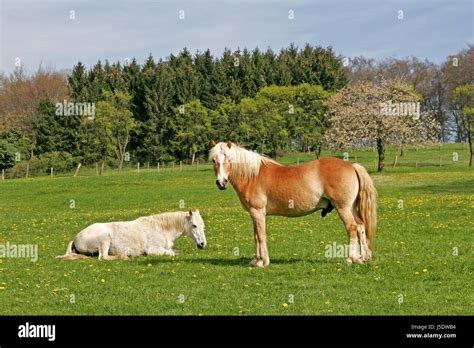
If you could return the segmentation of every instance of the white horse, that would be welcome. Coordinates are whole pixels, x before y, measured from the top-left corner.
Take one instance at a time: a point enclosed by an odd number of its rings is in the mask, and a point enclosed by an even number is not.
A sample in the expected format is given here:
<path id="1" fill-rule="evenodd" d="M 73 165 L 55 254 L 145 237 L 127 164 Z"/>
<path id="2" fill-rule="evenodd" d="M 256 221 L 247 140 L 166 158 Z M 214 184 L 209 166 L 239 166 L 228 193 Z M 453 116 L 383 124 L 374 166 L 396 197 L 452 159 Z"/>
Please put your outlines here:
<path id="1" fill-rule="evenodd" d="M 65 254 L 56 258 L 63 259 L 78 259 L 98 254 L 99 260 L 127 259 L 131 256 L 148 255 L 166 255 L 173 256 L 177 254 L 172 248 L 175 240 L 184 233 L 201 249 L 205 247 L 207 243 L 204 231 L 204 222 L 198 210 L 190 212 L 172 212 L 138 218 L 132 221 L 124 222 L 96 223 L 89 226 L 77 234 L 74 240 L 69 243 Z"/>

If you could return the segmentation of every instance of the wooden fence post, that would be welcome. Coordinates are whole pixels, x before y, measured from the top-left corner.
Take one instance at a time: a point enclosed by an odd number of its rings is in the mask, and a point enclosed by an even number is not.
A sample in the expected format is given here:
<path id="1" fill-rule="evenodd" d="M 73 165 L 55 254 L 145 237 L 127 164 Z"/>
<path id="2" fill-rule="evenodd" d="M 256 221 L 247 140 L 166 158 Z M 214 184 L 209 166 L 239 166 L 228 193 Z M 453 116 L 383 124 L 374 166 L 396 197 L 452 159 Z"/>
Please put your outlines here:
<path id="1" fill-rule="evenodd" d="M 51 179 L 54 175 L 54 170 L 52 166 L 50 170 L 51 175 Z"/>
<path id="2" fill-rule="evenodd" d="M 398 157 L 396 154 L 393 164 L 393 168 L 395 168 L 397 164 L 397 161 Z"/>
<path id="3" fill-rule="evenodd" d="M 81 167 L 81 163 L 78 163 L 78 164 L 75 171 L 73 176 L 76 177 Z"/>

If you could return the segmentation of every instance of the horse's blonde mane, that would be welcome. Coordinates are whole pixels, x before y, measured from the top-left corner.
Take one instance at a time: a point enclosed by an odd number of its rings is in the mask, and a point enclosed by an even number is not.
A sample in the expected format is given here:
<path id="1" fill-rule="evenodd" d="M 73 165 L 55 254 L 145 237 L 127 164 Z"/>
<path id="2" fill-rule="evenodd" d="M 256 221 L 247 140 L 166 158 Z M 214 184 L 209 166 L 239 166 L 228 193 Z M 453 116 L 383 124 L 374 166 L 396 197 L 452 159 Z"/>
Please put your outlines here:
<path id="1" fill-rule="evenodd" d="M 186 222 L 187 217 L 189 216 L 189 212 L 184 212 L 178 211 L 180 212 L 168 212 L 149 216 L 141 217 L 138 219 L 151 225 L 156 229 L 160 229 L 164 231 L 182 231 Z"/>
<path id="2" fill-rule="evenodd" d="M 230 149 L 226 143 L 222 142 L 215 145 L 209 152 L 209 159 L 213 159 L 222 153 L 225 154 L 228 159 L 232 169 L 232 176 L 244 178 L 251 178 L 257 176 L 260 170 L 260 165 L 276 164 L 281 165 L 269 158 L 252 151 L 247 150 L 244 148 L 232 143 Z"/>

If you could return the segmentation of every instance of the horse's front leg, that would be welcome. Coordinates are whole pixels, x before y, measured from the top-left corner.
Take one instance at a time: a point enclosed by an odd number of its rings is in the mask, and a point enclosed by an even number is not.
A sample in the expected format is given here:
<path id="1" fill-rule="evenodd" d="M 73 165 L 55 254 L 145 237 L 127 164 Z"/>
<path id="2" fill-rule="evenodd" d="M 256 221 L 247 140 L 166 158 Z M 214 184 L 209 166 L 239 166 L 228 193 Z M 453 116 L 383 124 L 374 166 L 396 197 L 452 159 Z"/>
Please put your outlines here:
<path id="1" fill-rule="evenodd" d="M 254 231 L 254 237 L 256 244 L 256 257 L 250 262 L 250 266 L 257 267 L 267 267 L 270 263 L 270 262 L 266 240 L 265 216 L 265 212 L 259 210 L 257 211 L 251 211 L 250 213 L 253 221 Z"/>
<path id="2" fill-rule="evenodd" d="M 155 256 L 159 256 L 163 255 L 170 256 L 175 256 L 176 254 L 176 252 L 171 249 L 172 248 L 168 249 L 162 247 L 158 247 L 153 246 L 149 247 L 145 250 L 146 255 Z"/>

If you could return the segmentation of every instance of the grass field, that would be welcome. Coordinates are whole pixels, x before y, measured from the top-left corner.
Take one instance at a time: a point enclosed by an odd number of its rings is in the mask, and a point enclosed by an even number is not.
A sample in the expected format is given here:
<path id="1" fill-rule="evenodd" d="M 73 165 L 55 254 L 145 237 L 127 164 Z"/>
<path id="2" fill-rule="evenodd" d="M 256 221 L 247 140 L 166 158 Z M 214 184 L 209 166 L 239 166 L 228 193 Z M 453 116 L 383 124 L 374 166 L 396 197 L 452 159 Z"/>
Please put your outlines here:
<path id="1" fill-rule="evenodd" d="M 37 244 L 39 249 L 38 262 L 16 258 L 0 258 L 0 315 L 271 315 L 416 315 L 474 315 L 473 255 L 474 170 L 466 166 L 468 149 L 454 144 L 416 151 L 410 148 L 398 162 L 410 165 L 393 168 L 389 165 L 383 174 L 374 173 L 375 152 L 363 150 L 350 154 L 350 161 L 357 157 L 373 175 L 379 194 L 379 225 L 374 260 L 366 265 L 346 265 L 343 258 L 330 258 L 325 255 L 327 245 L 347 243 L 347 236 L 335 211 L 323 219 L 318 212 L 302 218 L 269 217 L 267 227 L 271 266 L 265 270 L 246 267 L 255 252 L 251 221 L 233 190 L 219 191 L 214 184 L 215 179 L 209 167 L 160 170 L 127 171 L 121 174 L 109 173 L 102 177 L 93 176 L 93 170 L 84 170 L 76 179 L 69 176 L 8 180 L 0 184 L 0 244 Z M 81 229 L 94 222 L 133 219 L 140 216 L 179 209 L 179 201 L 184 200 L 185 208 L 200 209 L 206 222 L 207 248 L 199 251 L 187 238 L 179 239 L 175 247 L 183 252 L 177 257 L 138 257 L 128 261 L 99 261 L 95 258 L 75 261 L 58 261 L 54 257 L 64 253 L 67 244 Z M 302 154 L 278 159 L 287 165 L 312 159 L 312 155 Z M 391 165 L 396 151 L 387 152 L 387 162 Z M 458 152 L 459 161 L 452 162 L 452 152 Z M 75 200 L 75 208 L 70 208 L 71 200 Z M 442 167 L 438 166 L 441 155 Z"/>

